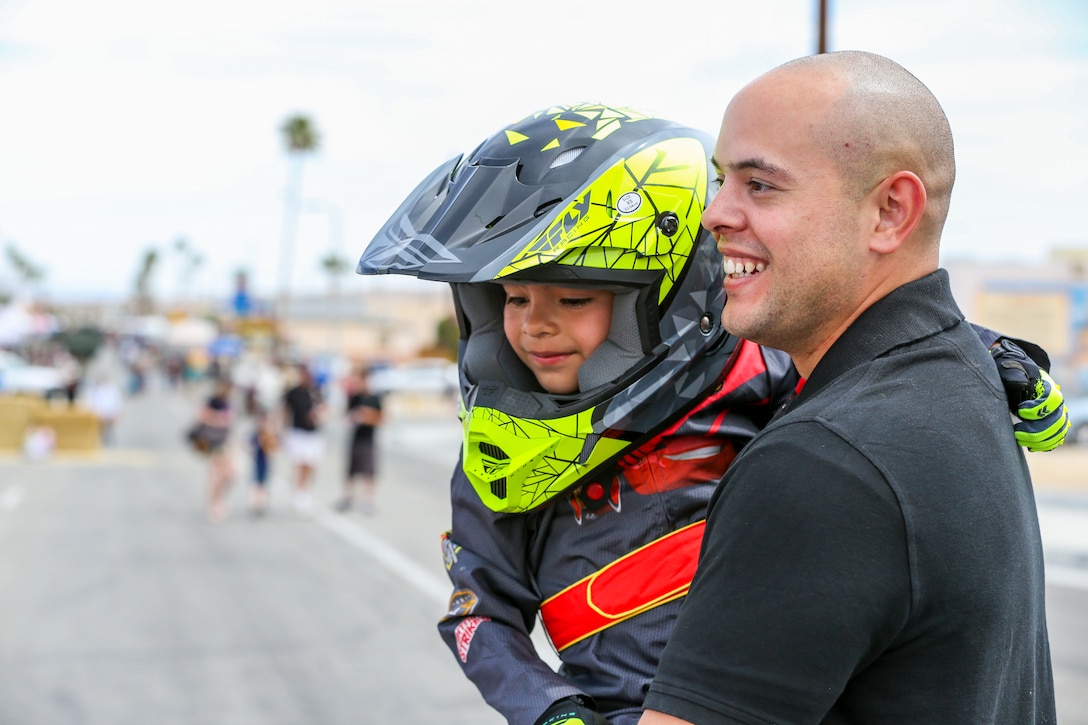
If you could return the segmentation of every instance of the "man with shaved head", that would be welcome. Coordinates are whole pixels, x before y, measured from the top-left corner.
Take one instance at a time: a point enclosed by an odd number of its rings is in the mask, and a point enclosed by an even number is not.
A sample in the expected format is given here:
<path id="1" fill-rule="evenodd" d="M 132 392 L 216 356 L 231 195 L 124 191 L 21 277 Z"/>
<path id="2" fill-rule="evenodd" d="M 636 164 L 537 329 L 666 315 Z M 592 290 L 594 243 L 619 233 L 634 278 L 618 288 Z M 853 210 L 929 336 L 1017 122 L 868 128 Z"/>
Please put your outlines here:
<path id="1" fill-rule="evenodd" d="M 1031 483 L 1023 455 L 1003 427 L 1009 414 L 1001 383 L 987 351 L 955 305 L 946 272 L 938 268 L 939 244 L 955 176 L 952 136 L 946 116 L 931 91 L 898 64 L 868 52 L 840 52 L 798 59 L 772 70 L 743 88 L 728 105 L 714 152 L 722 188 L 702 218 L 725 258 L 727 300 L 721 319 L 730 333 L 788 352 L 804 380 L 796 395 L 734 461 L 711 503 L 699 568 L 646 700 L 642 724 L 691 723 L 1025 724 L 1055 722 L 1054 693 L 1045 616 L 1042 548 Z"/>

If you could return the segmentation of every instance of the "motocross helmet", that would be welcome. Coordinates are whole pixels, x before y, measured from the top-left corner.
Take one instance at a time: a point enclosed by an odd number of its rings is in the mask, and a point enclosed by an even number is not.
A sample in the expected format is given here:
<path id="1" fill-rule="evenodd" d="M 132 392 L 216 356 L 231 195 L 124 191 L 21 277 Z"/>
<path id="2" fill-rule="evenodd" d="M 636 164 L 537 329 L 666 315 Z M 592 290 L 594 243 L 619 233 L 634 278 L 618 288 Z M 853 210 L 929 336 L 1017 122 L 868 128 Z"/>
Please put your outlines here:
<path id="1" fill-rule="evenodd" d="M 714 146 L 709 136 L 686 126 L 626 108 L 581 104 L 544 109 L 496 132 L 473 151 L 437 167 L 406 199 L 363 252 L 356 271 L 360 274 L 403 274 L 450 283 L 460 330 L 459 359 L 463 470 L 483 503 L 496 512 L 518 513 L 533 510 L 594 476 L 599 470 L 653 438 L 720 385 L 736 341 L 721 328 L 723 266 L 712 237 L 700 225 L 700 217 L 714 190 L 708 159 Z M 579 369 L 579 392 L 569 394 L 545 393 L 508 343 L 503 331 L 504 282 L 602 287 L 614 292 L 610 335 Z"/>

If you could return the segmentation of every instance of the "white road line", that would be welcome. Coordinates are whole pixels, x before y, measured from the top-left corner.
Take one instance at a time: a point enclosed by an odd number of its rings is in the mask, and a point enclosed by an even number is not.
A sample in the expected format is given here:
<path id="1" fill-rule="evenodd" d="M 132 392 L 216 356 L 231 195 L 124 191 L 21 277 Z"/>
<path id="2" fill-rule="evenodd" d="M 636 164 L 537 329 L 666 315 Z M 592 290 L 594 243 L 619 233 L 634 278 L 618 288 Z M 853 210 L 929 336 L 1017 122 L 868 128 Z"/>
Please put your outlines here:
<path id="1" fill-rule="evenodd" d="M 344 517 L 317 509 L 308 514 L 314 521 L 372 557 L 392 573 L 443 605 L 447 604 L 450 592 L 449 583 L 432 575 L 394 547 Z M 1088 570 L 1076 567 L 1046 564 L 1046 582 L 1050 585 L 1073 589 L 1088 590 Z M 1057 519 L 1065 519 L 1065 516 L 1055 516 L 1051 511 L 1049 516 L 1040 515 L 1048 525 L 1044 531 L 1044 543 L 1050 544 L 1051 549 L 1062 549 L 1067 542 L 1062 535 L 1055 536 Z M 23 494 L 20 488 L 12 486 L 0 498 L 0 507 L 10 510 L 20 502 Z M 1062 520 L 1064 531 L 1070 530 L 1072 521 Z"/>
<path id="2" fill-rule="evenodd" d="M 450 585 L 429 573 L 405 555 L 358 525 L 347 520 L 341 516 L 315 509 L 309 515 L 314 521 L 370 555 L 380 564 L 396 575 L 443 605 L 448 604 L 450 593 Z"/>
<path id="3" fill-rule="evenodd" d="M 11 485 L 0 495 L 0 511 L 9 512 L 15 509 L 20 504 L 24 497 L 23 489 L 17 485 Z"/>
<path id="4" fill-rule="evenodd" d="M 315 509 L 308 514 L 311 519 L 371 556 L 391 572 L 435 600 L 444 607 L 448 605 L 451 590 L 449 582 L 434 576 L 396 549 L 356 524 L 339 515 Z M 545 635 L 543 626 L 534 628 L 531 638 L 540 658 L 554 670 L 558 670 L 561 661 Z"/>

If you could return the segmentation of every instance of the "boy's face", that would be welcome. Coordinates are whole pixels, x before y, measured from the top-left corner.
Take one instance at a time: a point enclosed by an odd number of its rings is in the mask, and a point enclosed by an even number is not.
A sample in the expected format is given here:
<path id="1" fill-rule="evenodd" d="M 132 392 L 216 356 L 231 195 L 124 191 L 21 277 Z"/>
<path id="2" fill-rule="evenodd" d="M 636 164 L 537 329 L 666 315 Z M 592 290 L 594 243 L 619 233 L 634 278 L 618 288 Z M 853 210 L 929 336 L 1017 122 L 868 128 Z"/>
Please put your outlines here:
<path id="1" fill-rule="evenodd" d="M 533 373 L 542 387 L 552 394 L 567 394 L 579 391 L 578 372 L 583 363 L 607 337 L 610 329 L 614 294 L 610 291 L 537 284 L 504 284 L 506 299 L 504 306 L 504 329 L 507 339 L 519 358 Z"/>

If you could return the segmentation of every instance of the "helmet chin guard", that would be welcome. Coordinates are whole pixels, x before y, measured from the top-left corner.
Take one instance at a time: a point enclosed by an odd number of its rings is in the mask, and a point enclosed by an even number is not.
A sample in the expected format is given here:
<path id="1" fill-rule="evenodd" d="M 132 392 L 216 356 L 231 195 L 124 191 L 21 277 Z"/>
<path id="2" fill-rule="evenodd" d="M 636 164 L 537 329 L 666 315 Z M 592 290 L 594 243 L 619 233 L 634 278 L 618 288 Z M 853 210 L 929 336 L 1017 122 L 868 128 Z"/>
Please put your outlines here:
<path id="1" fill-rule="evenodd" d="M 721 328 L 723 269 L 714 241 L 700 225 L 700 217 L 713 192 L 708 161 L 713 145 L 708 136 L 685 126 L 627 109 L 585 104 L 547 108 L 497 132 L 470 154 L 451 161 L 432 172 L 402 204 L 363 253 L 357 271 L 363 274 L 399 273 L 451 283 L 461 334 L 459 354 L 463 469 L 484 504 L 496 512 L 519 513 L 533 510 L 594 476 L 602 468 L 649 439 L 719 386 L 736 341 Z M 561 396 L 544 392 L 507 342 L 502 325 L 503 282 L 551 283 L 567 287 L 603 287 L 615 292 L 610 335 L 579 369 L 579 392 Z"/>

